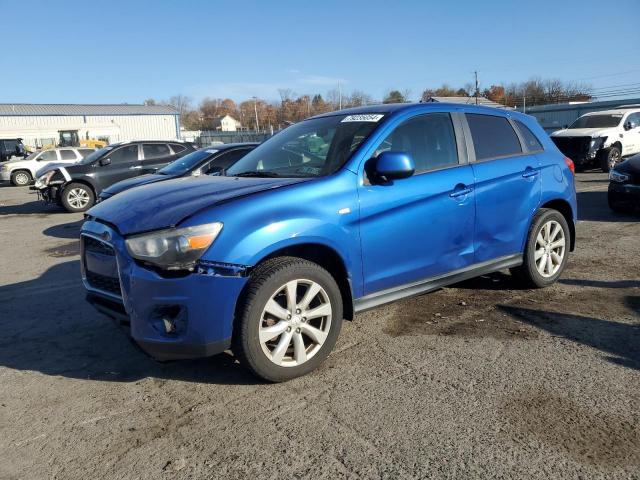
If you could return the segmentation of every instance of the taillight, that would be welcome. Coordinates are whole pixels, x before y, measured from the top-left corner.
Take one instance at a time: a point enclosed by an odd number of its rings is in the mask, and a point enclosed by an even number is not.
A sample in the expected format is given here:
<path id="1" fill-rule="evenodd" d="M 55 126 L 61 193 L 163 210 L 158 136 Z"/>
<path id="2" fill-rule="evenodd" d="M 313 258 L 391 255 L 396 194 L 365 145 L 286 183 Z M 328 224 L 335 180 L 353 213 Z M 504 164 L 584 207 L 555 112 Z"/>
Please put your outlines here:
<path id="1" fill-rule="evenodd" d="M 574 176 L 575 174 L 575 166 L 573 161 L 569 158 L 565 156 L 564 159 L 565 162 L 567 166 L 572 173 Z"/>

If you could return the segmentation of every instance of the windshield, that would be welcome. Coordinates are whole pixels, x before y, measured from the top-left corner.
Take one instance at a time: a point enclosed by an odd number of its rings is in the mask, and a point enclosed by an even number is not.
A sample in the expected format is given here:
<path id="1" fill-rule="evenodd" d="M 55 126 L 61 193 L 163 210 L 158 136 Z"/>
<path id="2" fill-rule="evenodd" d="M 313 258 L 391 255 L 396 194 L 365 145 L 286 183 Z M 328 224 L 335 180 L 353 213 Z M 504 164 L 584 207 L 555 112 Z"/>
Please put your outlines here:
<path id="1" fill-rule="evenodd" d="M 82 164 L 89 164 L 93 162 L 99 158 L 104 154 L 109 151 L 113 149 L 115 147 L 108 146 L 95 151 L 94 151 L 85 157 L 79 162 L 77 163 Z"/>
<path id="2" fill-rule="evenodd" d="M 384 115 L 378 114 L 367 114 L 365 115 L 339 115 L 306 120 L 285 129 L 250 152 L 226 171 L 227 176 L 316 177 L 328 175 L 340 169 L 350 157 L 375 128 Z"/>
<path id="3" fill-rule="evenodd" d="M 210 157 L 218 151 L 214 149 L 202 149 L 191 153 L 167 165 L 158 171 L 157 173 L 165 175 L 182 175 L 194 169 L 203 161 Z"/>
<path id="4" fill-rule="evenodd" d="M 32 160 L 36 158 L 42 152 L 38 151 L 30 154 L 26 157 L 25 156 L 25 160 Z"/>
<path id="5" fill-rule="evenodd" d="M 619 125 L 622 118 L 622 114 L 603 114 L 599 115 L 588 115 L 578 118 L 568 129 L 591 128 L 607 128 L 616 127 Z"/>

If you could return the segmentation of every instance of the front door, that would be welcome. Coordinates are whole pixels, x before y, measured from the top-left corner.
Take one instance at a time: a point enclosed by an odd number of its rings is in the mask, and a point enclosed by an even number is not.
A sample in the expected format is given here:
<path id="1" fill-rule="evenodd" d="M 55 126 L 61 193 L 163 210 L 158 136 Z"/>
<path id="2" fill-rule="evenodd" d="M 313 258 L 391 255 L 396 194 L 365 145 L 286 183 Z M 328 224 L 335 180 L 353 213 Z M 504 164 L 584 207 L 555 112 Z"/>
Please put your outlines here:
<path id="1" fill-rule="evenodd" d="M 139 175 L 142 167 L 139 157 L 139 146 L 135 144 L 123 146 L 115 149 L 96 163 L 97 170 L 95 179 L 100 191 L 105 188 L 119 181 Z M 111 162 L 103 166 L 99 163 L 108 158 Z"/>
<path id="2" fill-rule="evenodd" d="M 376 155 L 383 151 L 401 151 L 411 154 L 416 168 L 415 174 L 409 178 L 380 184 L 371 184 L 366 179 L 359 190 L 360 206 L 360 225 L 365 295 L 418 281 L 467 267 L 473 262 L 474 196 L 474 181 L 472 169 L 459 152 L 453 120 L 449 113 L 431 113 L 413 117 L 400 123 L 379 146 Z"/>

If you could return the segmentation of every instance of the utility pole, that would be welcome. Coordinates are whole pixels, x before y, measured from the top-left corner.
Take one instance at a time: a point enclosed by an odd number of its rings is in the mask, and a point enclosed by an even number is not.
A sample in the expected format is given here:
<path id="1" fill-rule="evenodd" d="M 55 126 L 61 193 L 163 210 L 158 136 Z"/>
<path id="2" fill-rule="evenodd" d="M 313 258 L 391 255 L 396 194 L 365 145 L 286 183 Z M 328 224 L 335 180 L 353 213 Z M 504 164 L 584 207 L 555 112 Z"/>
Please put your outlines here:
<path id="1" fill-rule="evenodd" d="M 252 98 L 254 101 L 254 111 L 255 115 L 256 131 L 257 132 L 259 131 L 259 127 L 257 109 L 257 97 L 253 96 Z"/>
<path id="2" fill-rule="evenodd" d="M 338 81 L 339 99 L 339 110 L 343 109 L 342 108 L 342 98 L 341 89 L 341 85 L 340 81 Z"/>
<path id="3" fill-rule="evenodd" d="M 478 72 L 476 71 L 474 71 L 475 81 L 475 104 L 478 105 L 479 88 L 478 83 Z"/>
<path id="4" fill-rule="evenodd" d="M 523 113 L 526 113 L 526 91 L 524 91 L 523 96 Z"/>

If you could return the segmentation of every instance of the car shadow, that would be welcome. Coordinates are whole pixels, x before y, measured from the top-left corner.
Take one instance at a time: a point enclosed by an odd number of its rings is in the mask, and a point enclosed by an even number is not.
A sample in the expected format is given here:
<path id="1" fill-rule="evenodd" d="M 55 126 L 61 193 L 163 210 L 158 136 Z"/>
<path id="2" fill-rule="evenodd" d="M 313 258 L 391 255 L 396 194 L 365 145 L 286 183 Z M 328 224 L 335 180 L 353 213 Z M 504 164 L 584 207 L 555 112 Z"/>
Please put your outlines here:
<path id="1" fill-rule="evenodd" d="M 599 350 L 607 354 L 607 360 L 613 363 L 640 371 L 640 323 L 632 324 L 623 323 L 586 316 L 502 305 L 499 305 L 499 309 L 522 322 L 546 331 L 555 336 L 561 337 Z M 634 296 L 632 300 L 627 299 L 626 303 L 638 301 Z"/>
<path id="2" fill-rule="evenodd" d="M 79 239 L 80 235 L 80 232 L 84 219 L 79 220 L 63 224 L 56 225 L 46 228 L 43 232 L 44 235 L 57 238 L 68 239 Z"/>
<path id="3" fill-rule="evenodd" d="M 55 214 L 68 213 L 61 207 L 54 204 L 47 204 L 38 200 L 15 205 L 6 205 L 0 206 L 0 216 L 5 215 L 19 215 L 42 214 Z"/>
<path id="4" fill-rule="evenodd" d="M 530 288 L 525 286 L 510 274 L 499 271 L 470 279 L 450 286 L 452 288 L 476 290 L 525 290 Z"/>
<path id="5" fill-rule="evenodd" d="M 578 212 L 578 219 L 584 221 L 615 222 L 631 222 L 639 220 L 634 215 L 618 213 L 613 211 L 608 207 L 607 191 L 587 191 L 587 192 L 577 192 Z"/>
<path id="6" fill-rule="evenodd" d="M 572 279 L 568 278 L 558 280 L 558 283 L 569 285 L 579 286 L 583 286 L 601 288 L 635 288 L 640 287 L 640 280 L 617 280 L 605 281 L 582 279 Z"/>
<path id="7" fill-rule="evenodd" d="M 53 266 L 38 278 L 8 285 L 0 286 L 0 327 L 3 333 L 0 343 L 0 366 L 23 371 L 37 371 L 47 375 L 89 380 L 121 382 L 132 382 L 148 377 L 214 384 L 255 384 L 260 382 L 237 363 L 232 355 L 227 353 L 204 359 L 159 363 L 142 353 L 130 339 L 126 331 L 108 318 L 95 311 L 85 300 L 85 292 L 80 280 L 79 261 L 73 260 Z"/>

